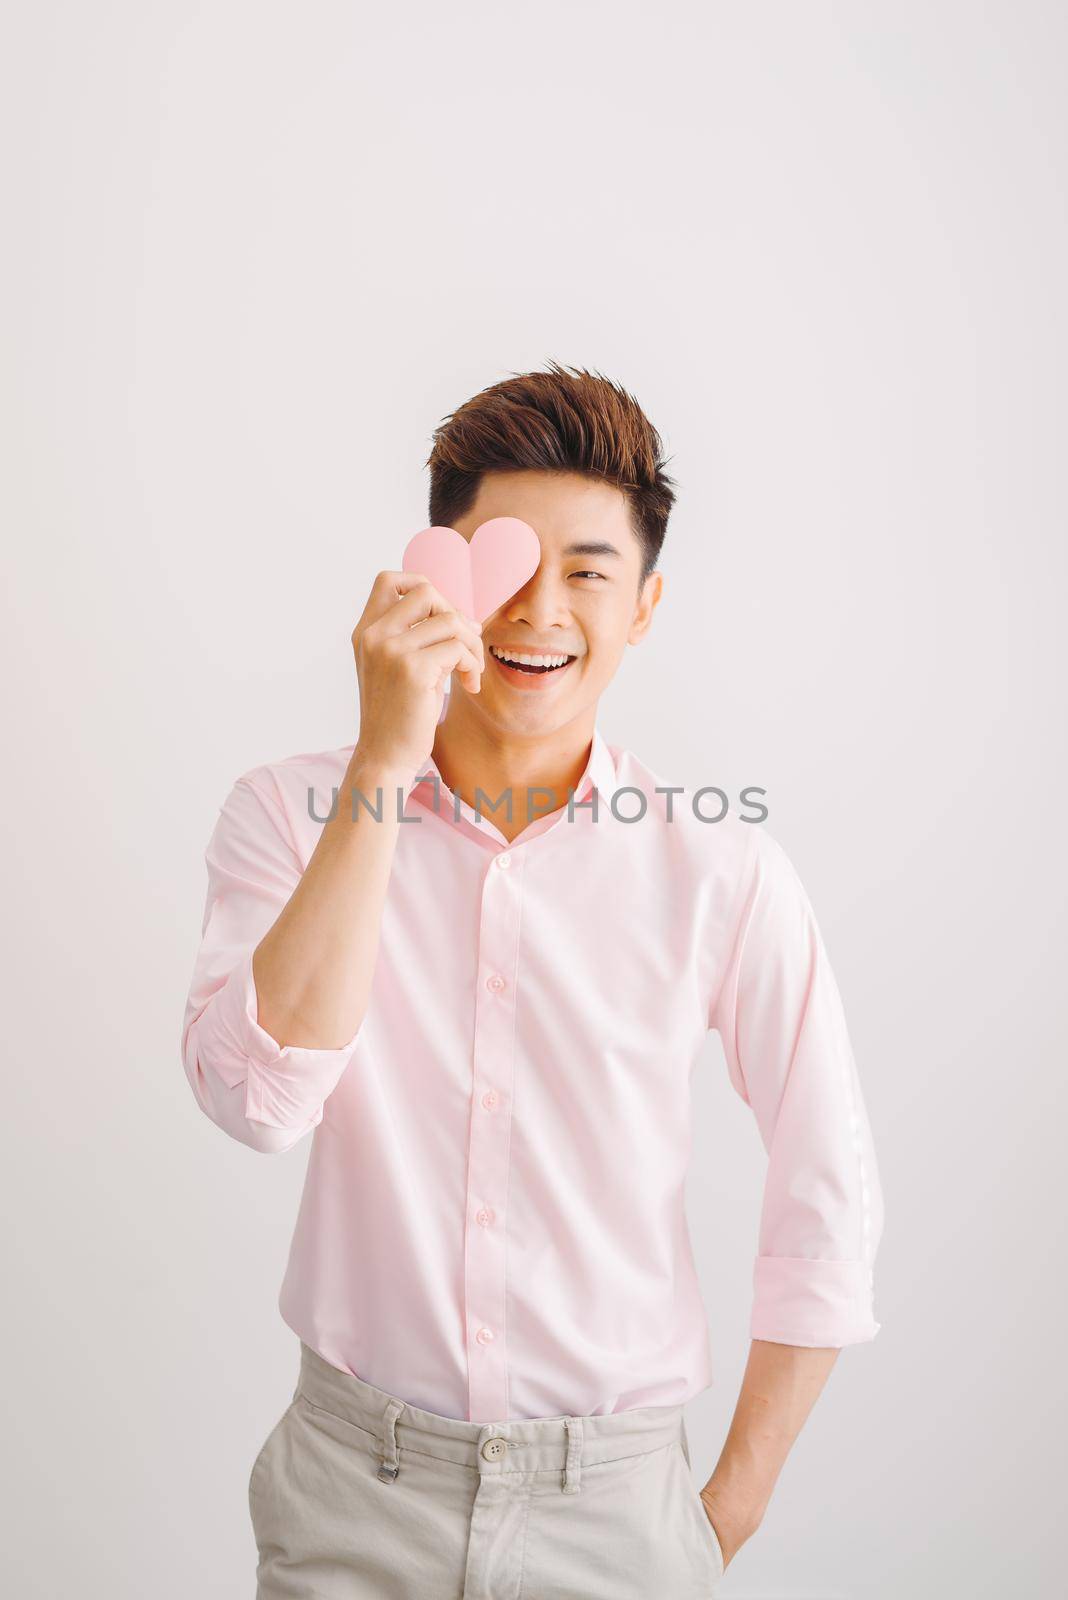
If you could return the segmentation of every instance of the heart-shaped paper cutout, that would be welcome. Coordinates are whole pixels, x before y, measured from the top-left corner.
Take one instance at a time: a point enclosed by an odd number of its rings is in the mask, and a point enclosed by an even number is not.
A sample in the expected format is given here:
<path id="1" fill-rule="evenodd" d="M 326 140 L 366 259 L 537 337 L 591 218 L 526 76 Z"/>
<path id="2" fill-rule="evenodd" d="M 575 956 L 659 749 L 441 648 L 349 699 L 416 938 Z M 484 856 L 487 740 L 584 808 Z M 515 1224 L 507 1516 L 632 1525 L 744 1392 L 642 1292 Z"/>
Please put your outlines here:
<path id="1" fill-rule="evenodd" d="M 481 523 L 469 542 L 453 528 L 435 524 L 419 532 L 409 542 L 402 558 L 402 570 L 426 577 L 455 607 L 481 623 L 521 588 L 536 571 L 541 559 L 540 540 L 532 527 L 519 518 L 501 516 Z"/>

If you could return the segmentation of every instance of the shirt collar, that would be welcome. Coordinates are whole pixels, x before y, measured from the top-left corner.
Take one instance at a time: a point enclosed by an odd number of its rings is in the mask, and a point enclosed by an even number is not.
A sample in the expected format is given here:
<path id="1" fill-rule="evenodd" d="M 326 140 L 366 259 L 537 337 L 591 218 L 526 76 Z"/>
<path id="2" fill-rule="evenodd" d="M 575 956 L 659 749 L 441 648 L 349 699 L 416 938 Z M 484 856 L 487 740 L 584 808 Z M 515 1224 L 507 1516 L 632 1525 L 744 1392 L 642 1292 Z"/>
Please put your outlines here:
<path id="1" fill-rule="evenodd" d="M 580 791 L 585 787 L 587 775 L 596 788 L 601 799 L 610 803 L 616 787 L 617 771 L 614 757 L 610 748 L 596 725 L 593 734 L 591 754 L 584 775 L 578 787 Z"/>

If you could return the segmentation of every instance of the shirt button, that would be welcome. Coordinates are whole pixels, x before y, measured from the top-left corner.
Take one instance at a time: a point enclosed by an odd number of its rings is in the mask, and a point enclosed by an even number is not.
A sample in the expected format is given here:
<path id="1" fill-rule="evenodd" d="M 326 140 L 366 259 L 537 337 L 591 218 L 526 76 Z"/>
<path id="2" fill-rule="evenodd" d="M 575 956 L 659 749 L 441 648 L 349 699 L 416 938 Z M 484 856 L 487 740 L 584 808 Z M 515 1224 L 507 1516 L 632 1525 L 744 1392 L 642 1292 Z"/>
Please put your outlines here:
<path id="1" fill-rule="evenodd" d="M 492 1210 L 487 1208 L 483 1208 L 478 1211 L 476 1218 L 480 1225 L 486 1226 L 494 1220 L 494 1214 Z"/>
<path id="2" fill-rule="evenodd" d="M 482 1098 L 482 1103 L 485 1108 L 492 1109 L 495 1105 L 497 1101 L 497 1097 L 495 1091 L 490 1090 L 485 1093 Z"/>
<path id="3" fill-rule="evenodd" d="M 511 856 L 507 853 L 500 853 L 495 857 L 496 866 L 501 869 L 506 869 L 510 867 L 511 863 Z"/>
<path id="4" fill-rule="evenodd" d="M 508 1441 L 499 1436 L 488 1439 L 482 1446 L 481 1453 L 484 1458 L 491 1461 L 498 1460 L 504 1457 L 508 1448 Z"/>
<path id="5" fill-rule="evenodd" d="M 492 974 L 487 980 L 487 988 L 493 992 L 498 993 L 502 991 L 506 985 L 506 981 L 502 975 L 498 974 Z"/>
<path id="6" fill-rule="evenodd" d="M 494 1337 L 492 1330 L 487 1327 L 481 1327 L 477 1332 L 476 1337 L 477 1341 L 484 1345 L 490 1343 Z"/>

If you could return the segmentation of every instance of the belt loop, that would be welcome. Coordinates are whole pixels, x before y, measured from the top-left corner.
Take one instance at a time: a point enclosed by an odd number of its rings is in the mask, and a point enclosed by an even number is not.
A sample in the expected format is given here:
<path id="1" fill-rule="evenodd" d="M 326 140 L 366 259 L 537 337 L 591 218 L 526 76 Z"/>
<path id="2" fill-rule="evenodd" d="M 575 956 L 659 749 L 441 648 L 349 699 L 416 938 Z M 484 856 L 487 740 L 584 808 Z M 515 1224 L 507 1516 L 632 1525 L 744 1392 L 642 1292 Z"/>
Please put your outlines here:
<path id="1" fill-rule="evenodd" d="M 383 1435 L 381 1441 L 381 1462 L 376 1476 L 383 1482 L 394 1482 L 399 1471 L 399 1459 L 395 1428 L 397 1418 L 403 1410 L 403 1403 L 392 1398 L 388 1403 L 383 1416 Z"/>
<path id="2" fill-rule="evenodd" d="M 583 1437 L 583 1425 L 581 1417 L 566 1416 L 564 1420 L 568 1438 L 568 1447 L 562 1493 L 575 1493 L 580 1491 L 580 1475 Z"/>

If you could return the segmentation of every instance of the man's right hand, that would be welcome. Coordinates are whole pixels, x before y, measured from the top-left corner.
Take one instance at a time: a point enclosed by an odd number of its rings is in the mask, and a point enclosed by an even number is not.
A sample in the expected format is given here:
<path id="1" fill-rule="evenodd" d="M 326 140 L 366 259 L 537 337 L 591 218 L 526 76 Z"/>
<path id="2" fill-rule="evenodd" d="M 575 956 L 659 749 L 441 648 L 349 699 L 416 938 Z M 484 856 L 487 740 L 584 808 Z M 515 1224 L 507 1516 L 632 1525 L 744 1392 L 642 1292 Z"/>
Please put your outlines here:
<path id="1" fill-rule="evenodd" d="M 361 763 L 376 771 L 393 773 L 402 781 L 415 776 L 430 757 L 447 681 L 454 670 L 467 692 L 478 694 L 485 662 L 480 624 L 456 610 L 424 576 L 400 571 L 383 571 L 378 574 L 352 638 L 360 691 L 360 726 L 357 751 Z"/>

